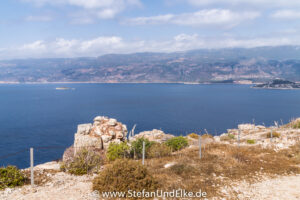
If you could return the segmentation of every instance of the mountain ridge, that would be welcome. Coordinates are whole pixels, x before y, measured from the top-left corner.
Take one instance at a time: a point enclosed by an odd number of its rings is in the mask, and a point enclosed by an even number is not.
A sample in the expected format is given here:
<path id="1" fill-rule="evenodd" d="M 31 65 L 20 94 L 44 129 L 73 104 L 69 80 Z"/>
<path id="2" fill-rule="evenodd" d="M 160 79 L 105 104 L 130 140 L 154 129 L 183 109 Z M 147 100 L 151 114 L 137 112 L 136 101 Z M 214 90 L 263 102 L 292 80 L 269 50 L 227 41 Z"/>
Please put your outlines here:
<path id="1" fill-rule="evenodd" d="M 22 83 L 43 82 L 113 82 L 119 83 L 130 82 L 144 83 L 169 82 L 193 82 L 200 83 L 231 80 L 236 81 L 251 81 L 256 82 L 267 81 L 278 78 L 294 81 L 300 81 L 300 46 L 281 46 L 279 47 L 233 48 L 221 49 L 202 49 L 178 52 L 164 53 L 146 52 L 126 54 L 108 54 L 96 57 L 58 58 L 24 59 L 4 60 L 0 61 L 0 82 L 18 82 Z"/>

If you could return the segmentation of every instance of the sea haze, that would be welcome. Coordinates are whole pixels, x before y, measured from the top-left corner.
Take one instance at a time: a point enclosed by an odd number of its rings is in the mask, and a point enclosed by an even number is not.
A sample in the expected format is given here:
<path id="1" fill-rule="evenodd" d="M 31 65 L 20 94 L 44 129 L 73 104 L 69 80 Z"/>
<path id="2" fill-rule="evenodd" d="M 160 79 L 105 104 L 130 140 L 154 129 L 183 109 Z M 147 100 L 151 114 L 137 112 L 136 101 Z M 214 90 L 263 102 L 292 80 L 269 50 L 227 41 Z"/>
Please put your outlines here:
<path id="1" fill-rule="evenodd" d="M 0 165 L 14 164 L 22 168 L 29 166 L 29 150 L 2 159 L 3 156 L 33 147 L 43 147 L 47 146 L 53 148 L 35 149 L 35 164 L 41 163 L 57 159 L 61 157 L 65 147 L 72 145 L 74 134 L 79 123 L 91 123 L 95 116 L 102 115 L 112 117 L 124 123 L 131 129 L 133 125 L 137 124 L 136 132 L 147 130 L 160 129 L 168 133 L 179 135 L 184 135 L 191 132 L 203 132 L 205 128 L 211 134 L 221 134 L 229 128 L 234 128 L 240 123 L 251 123 L 254 119 L 256 124 L 273 125 L 277 121 L 287 123 L 291 118 L 300 117 L 300 90 L 275 90 L 253 89 L 248 85 L 195 85 L 173 84 L 26 84 L 9 85 L 1 84 L 0 89 Z M 55 87 L 66 87 L 75 88 L 75 90 L 56 90 Z"/>

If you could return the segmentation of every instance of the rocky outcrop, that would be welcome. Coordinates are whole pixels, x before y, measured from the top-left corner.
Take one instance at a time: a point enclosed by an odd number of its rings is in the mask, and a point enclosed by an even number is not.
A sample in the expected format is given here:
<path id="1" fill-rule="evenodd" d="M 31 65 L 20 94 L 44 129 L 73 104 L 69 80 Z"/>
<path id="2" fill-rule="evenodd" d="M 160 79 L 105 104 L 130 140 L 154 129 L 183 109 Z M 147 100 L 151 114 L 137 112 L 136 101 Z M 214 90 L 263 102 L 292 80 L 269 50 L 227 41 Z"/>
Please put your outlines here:
<path id="1" fill-rule="evenodd" d="M 112 142 L 120 143 L 121 141 L 125 141 L 127 136 L 127 129 L 126 125 L 123 124 L 115 119 L 102 116 L 99 116 L 94 119 L 94 123 L 84 124 L 78 125 L 77 132 L 75 135 L 74 144 L 74 154 L 81 148 L 86 147 L 88 148 L 107 149 L 108 145 Z"/>
<path id="2" fill-rule="evenodd" d="M 164 142 L 173 137 L 175 136 L 173 135 L 164 133 L 163 131 L 155 129 L 151 130 L 153 131 L 147 131 L 141 132 L 133 137 L 132 136 L 131 140 L 135 140 L 139 138 L 144 138 L 149 140 L 150 141 L 161 142 L 159 143 Z"/>
<path id="3" fill-rule="evenodd" d="M 272 148 L 276 150 L 287 148 L 291 146 L 296 144 L 299 140 L 300 136 L 300 129 L 292 125 L 298 124 L 296 119 L 287 125 L 279 127 L 280 126 L 274 126 L 268 127 L 260 125 L 256 126 L 252 124 L 242 124 L 238 125 L 238 129 L 228 129 L 227 132 L 219 136 L 215 136 L 214 138 L 216 142 L 220 142 L 230 144 L 238 144 L 238 138 L 241 145 L 260 145 L 264 148 Z M 273 135 L 271 139 L 271 131 Z M 251 142 L 254 143 L 255 144 L 251 144 Z"/>

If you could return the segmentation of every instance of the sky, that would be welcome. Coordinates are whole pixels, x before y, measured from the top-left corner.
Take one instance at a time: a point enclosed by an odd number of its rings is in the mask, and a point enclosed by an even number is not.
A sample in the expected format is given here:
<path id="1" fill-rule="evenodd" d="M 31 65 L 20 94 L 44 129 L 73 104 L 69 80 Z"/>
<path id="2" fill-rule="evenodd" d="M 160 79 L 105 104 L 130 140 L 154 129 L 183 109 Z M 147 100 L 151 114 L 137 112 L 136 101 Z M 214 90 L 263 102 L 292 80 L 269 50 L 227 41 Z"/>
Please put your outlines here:
<path id="1" fill-rule="evenodd" d="M 74 57 L 91 57 L 114 53 L 153 52 L 170 52 L 200 49 L 243 47 L 247 48 L 265 46 L 300 45 L 300 0 L 294 0 L 8 0 L 0 2 L 0 59 L 41 58 Z"/>

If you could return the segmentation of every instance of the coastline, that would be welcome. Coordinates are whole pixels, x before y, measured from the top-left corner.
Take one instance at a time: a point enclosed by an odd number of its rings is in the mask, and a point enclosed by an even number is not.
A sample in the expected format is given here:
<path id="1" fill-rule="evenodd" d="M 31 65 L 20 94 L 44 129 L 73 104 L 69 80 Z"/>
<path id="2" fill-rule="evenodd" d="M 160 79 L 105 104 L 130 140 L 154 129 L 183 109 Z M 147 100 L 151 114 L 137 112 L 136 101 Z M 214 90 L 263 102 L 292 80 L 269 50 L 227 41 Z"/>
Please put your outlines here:
<path id="1" fill-rule="evenodd" d="M 91 81 L 89 82 L 0 82 L 0 85 L 28 85 L 47 84 L 175 84 L 194 85 L 235 85 L 252 85 L 255 83 L 213 83 L 205 82 L 201 83 L 195 82 L 95 82 Z"/>

